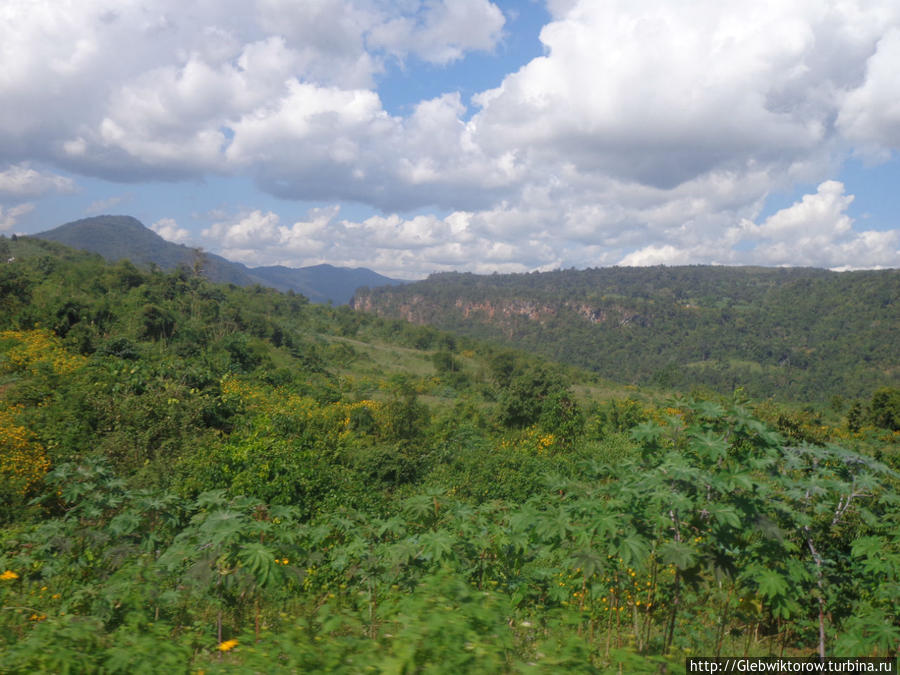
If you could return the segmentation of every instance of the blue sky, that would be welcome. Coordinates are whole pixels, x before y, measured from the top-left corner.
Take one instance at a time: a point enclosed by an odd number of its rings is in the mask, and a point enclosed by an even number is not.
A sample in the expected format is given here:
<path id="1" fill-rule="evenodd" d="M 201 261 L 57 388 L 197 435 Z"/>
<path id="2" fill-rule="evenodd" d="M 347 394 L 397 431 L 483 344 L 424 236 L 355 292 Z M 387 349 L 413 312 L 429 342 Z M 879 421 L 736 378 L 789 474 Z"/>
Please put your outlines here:
<path id="1" fill-rule="evenodd" d="M 900 10 L 893 1 L 806 0 L 794 3 L 549 0 L 545 3 L 473 0 L 256 0 L 251 2 L 148 0 L 84 0 L 74 5 L 52 1 L 10 6 L 0 28 L 0 97 L 0 232 L 33 233 L 100 212 L 133 215 L 170 240 L 202 247 L 248 264 L 365 266 L 395 277 L 416 278 L 441 270 L 510 271 L 615 265 L 676 264 L 810 265 L 838 269 L 900 267 L 900 70 Z"/>

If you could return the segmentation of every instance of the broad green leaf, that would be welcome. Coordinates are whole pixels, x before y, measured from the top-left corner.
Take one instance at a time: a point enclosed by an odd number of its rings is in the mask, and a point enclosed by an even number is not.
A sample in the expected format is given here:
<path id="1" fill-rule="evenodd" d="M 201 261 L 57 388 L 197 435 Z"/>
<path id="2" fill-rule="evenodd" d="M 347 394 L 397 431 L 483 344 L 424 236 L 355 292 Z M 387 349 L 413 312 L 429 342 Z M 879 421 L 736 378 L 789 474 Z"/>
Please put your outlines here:
<path id="1" fill-rule="evenodd" d="M 706 508 L 720 525 L 726 525 L 737 529 L 741 528 L 741 517 L 739 512 L 733 506 L 720 506 L 712 505 Z"/>
<path id="2" fill-rule="evenodd" d="M 428 532 L 420 536 L 419 542 L 422 547 L 422 556 L 425 560 L 434 561 L 439 561 L 447 557 L 452 553 L 453 537 L 448 533 L 444 531 Z"/>
<path id="3" fill-rule="evenodd" d="M 691 442 L 691 446 L 697 453 L 700 457 L 705 458 L 711 461 L 715 461 L 727 455 L 728 448 L 728 444 L 724 436 L 715 433 L 711 431 L 707 431 L 702 434 L 695 435 Z"/>
<path id="4" fill-rule="evenodd" d="M 754 579 L 757 584 L 759 593 L 766 598 L 770 599 L 785 595 L 789 585 L 788 581 L 780 574 L 771 569 L 759 568 L 756 572 Z"/>
<path id="5" fill-rule="evenodd" d="M 661 561 L 665 564 L 674 564 L 678 569 L 683 570 L 688 568 L 693 565 L 696 553 L 690 546 L 682 542 L 664 542 L 657 551 Z"/>
<path id="6" fill-rule="evenodd" d="M 272 551 L 266 545 L 256 542 L 255 542 L 243 546 L 237 555 L 244 567 L 248 568 L 259 586 L 264 586 L 269 583 L 275 563 L 275 557 Z"/>

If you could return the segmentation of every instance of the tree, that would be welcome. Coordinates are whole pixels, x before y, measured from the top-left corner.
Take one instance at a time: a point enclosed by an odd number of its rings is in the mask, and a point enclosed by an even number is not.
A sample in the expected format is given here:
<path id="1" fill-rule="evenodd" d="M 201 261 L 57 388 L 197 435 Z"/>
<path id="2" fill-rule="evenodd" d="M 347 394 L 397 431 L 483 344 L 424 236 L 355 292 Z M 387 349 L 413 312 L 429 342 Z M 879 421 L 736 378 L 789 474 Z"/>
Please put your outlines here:
<path id="1" fill-rule="evenodd" d="M 460 365 L 453 357 L 451 353 L 447 351 L 438 351 L 433 354 L 431 358 L 432 361 L 438 374 L 442 375 L 450 373 L 454 373 L 460 371 Z"/>
<path id="2" fill-rule="evenodd" d="M 154 304 L 146 304 L 141 311 L 141 318 L 143 326 L 143 337 L 147 337 L 155 341 L 170 338 L 174 330 L 175 324 L 175 319 L 173 315 L 165 309 Z"/>
<path id="3" fill-rule="evenodd" d="M 509 386 L 501 395 L 498 415 L 500 423 L 508 427 L 524 427 L 537 423 L 550 403 L 554 394 L 567 393 L 567 387 L 561 378 L 545 367 L 533 367 L 512 379 Z"/>
<path id="4" fill-rule="evenodd" d="M 900 390 L 885 387 L 876 391 L 873 395 L 869 408 L 868 419 L 874 426 L 892 431 L 896 431 L 900 430 Z"/>

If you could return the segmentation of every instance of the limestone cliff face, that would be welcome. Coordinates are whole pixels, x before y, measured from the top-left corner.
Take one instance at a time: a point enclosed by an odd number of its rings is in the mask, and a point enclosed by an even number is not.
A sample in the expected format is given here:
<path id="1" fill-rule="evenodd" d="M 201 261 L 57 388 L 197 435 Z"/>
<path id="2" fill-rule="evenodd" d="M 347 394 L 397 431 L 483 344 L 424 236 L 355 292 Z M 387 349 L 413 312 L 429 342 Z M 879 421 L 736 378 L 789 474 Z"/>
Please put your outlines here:
<path id="1" fill-rule="evenodd" d="M 350 307 L 356 311 L 371 313 L 380 316 L 403 319 L 413 323 L 422 324 L 427 322 L 429 314 L 433 313 L 432 303 L 427 302 L 424 296 L 417 294 L 407 297 L 397 296 L 390 292 L 383 292 L 375 294 L 370 292 L 364 293 L 357 292 L 350 303 Z"/>
<path id="2" fill-rule="evenodd" d="M 449 311 L 454 311 L 466 319 L 478 320 L 493 323 L 516 317 L 525 317 L 531 320 L 542 322 L 548 318 L 557 316 L 558 308 L 530 300 L 516 299 L 493 301 L 477 301 L 459 297 L 450 306 L 425 299 L 423 295 L 417 294 L 406 297 L 388 292 L 381 292 L 376 296 L 370 293 L 356 295 L 350 303 L 353 309 L 378 315 L 404 319 L 413 323 L 431 323 L 436 315 Z"/>
<path id="3" fill-rule="evenodd" d="M 568 302 L 566 306 L 593 324 L 607 324 L 621 326 L 637 325 L 644 326 L 648 323 L 647 319 L 635 310 L 616 304 L 603 307 L 597 307 L 588 304 Z"/>
<path id="4" fill-rule="evenodd" d="M 486 301 L 476 302 L 460 298 L 455 301 L 454 305 L 464 318 L 485 318 L 490 321 L 517 316 L 523 316 L 535 321 L 542 321 L 549 317 L 557 315 L 557 309 L 551 306 L 527 300 Z"/>
<path id="5" fill-rule="evenodd" d="M 554 318 L 583 319 L 593 324 L 604 324 L 610 327 L 647 326 L 648 320 L 636 311 L 617 303 L 599 307 L 586 303 L 570 302 L 554 305 L 530 299 L 514 298 L 495 300 L 475 300 L 461 296 L 450 302 L 437 302 L 420 294 L 408 295 L 384 291 L 376 293 L 358 294 L 350 304 L 355 310 L 402 319 L 419 324 L 440 324 L 440 319 L 450 313 L 455 314 L 464 319 L 503 326 L 520 317 L 543 324 Z"/>
<path id="6" fill-rule="evenodd" d="M 430 305 L 422 295 L 414 295 L 400 303 L 393 293 L 380 293 L 378 299 L 371 293 L 357 293 L 351 300 L 350 305 L 352 309 L 377 315 L 404 319 L 412 323 L 425 324 L 427 320 L 427 309 Z"/>

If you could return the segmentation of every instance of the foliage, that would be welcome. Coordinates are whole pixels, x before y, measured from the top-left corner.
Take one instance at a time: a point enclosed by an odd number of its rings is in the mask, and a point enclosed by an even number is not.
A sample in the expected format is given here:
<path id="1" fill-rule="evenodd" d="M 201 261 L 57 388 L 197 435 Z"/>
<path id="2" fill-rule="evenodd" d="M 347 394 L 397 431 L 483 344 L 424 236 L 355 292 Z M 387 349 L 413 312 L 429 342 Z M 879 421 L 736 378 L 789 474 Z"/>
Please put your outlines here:
<path id="1" fill-rule="evenodd" d="M 654 399 L 636 388 L 601 389 L 595 378 L 518 353 L 404 323 L 308 303 L 291 294 L 213 285 L 191 274 L 147 272 L 21 240 L 9 243 L 18 265 L 0 269 L 6 284 L 0 356 L 0 469 L 4 502 L 0 539 L 0 663 L 10 672 L 560 672 L 678 672 L 686 655 L 897 655 L 900 648 L 900 504 L 896 431 L 876 426 L 893 408 L 893 390 L 877 390 L 860 409 L 856 431 L 836 411 L 711 395 Z"/>
<path id="2" fill-rule="evenodd" d="M 868 417 L 871 424 L 877 427 L 894 431 L 900 431 L 900 389 L 895 389 L 884 387 L 874 392 L 869 406 Z"/>
<path id="3" fill-rule="evenodd" d="M 23 505 L 26 497 L 41 480 L 50 468 L 50 463 L 42 446 L 34 440 L 34 436 L 28 429 L 17 422 L 18 415 L 23 411 L 23 406 L 5 406 L 0 409 L 0 498 L 9 508 L 2 521 L 14 515 L 18 507 Z M 0 400 L 0 406 L 5 404 Z"/>
<path id="4" fill-rule="evenodd" d="M 826 401 L 835 395 L 858 398 L 882 386 L 898 387 L 895 339 L 900 327 L 897 303 L 900 296 L 900 270 L 837 273 L 811 269 L 781 269 L 691 266 L 677 267 L 611 268 L 481 276 L 467 273 L 441 273 L 409 285 L 360 290 L 353 305 L 389 317 L 403 317 L 468 336 L 493 340 L 592 370 L 610 379 L 689 391 L 700 385 L 727 395 L 738 385 L 757 398 L 776 397 L 783 401 Z M 500 355 L 490 365 L 504 387 L 508 382 L 510 363 Z"/>

